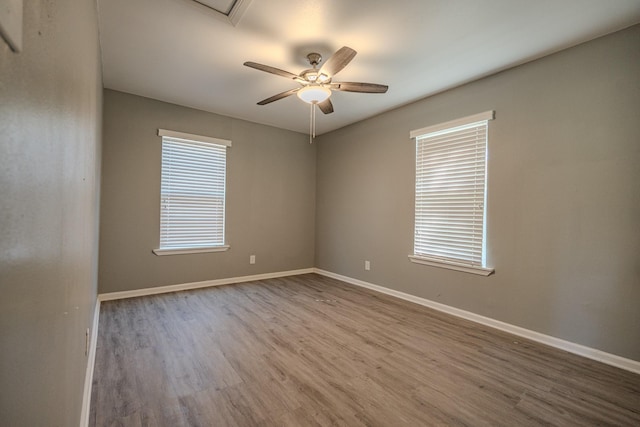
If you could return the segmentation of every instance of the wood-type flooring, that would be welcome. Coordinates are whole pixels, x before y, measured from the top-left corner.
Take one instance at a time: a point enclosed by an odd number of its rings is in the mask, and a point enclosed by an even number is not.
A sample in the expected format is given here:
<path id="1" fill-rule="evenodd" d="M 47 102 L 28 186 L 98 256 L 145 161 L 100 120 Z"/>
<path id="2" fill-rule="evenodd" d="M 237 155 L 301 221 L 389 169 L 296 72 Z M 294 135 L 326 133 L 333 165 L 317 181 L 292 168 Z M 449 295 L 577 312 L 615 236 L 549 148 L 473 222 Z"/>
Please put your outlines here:
<path id="1" fill-rule="evenodd" d="M 544 425 L 567 426 L 640 426 L 640 376 L 395 298 L 312 274 L 107 302 L 101 305 L 99 332 L 90 416 L 90 426 L 445 426 L 525 426 Z"/>

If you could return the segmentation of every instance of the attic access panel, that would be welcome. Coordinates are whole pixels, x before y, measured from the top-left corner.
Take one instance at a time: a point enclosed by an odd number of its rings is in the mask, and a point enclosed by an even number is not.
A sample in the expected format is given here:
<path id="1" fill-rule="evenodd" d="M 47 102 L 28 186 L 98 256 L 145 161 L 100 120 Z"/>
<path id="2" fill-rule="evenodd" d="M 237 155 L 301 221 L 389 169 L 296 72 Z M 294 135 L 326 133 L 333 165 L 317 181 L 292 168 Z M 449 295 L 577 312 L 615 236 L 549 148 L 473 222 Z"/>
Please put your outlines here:
<path id="1" fill-rule="evenodd" d="M 8 46 L 15 52 L 20 52 L 22 48 L 22 36 L 23 14 L 23 4 L 22 0 L 0 0 L 0 38 L 4 39 Z"/>
<path id="2" fill-rule="evenodd" d="M 193 0 L 212 9 L 228 17 L 234 6 L 237 2 L 237 0 Z"/>
<path id="3" fill-rule="evenodd" d="M 253 0 L 185 0 L 211 13 L 211 15 L 229 23 L 234 26 L 238 24 L 240 20 L 252 1 Z"/>

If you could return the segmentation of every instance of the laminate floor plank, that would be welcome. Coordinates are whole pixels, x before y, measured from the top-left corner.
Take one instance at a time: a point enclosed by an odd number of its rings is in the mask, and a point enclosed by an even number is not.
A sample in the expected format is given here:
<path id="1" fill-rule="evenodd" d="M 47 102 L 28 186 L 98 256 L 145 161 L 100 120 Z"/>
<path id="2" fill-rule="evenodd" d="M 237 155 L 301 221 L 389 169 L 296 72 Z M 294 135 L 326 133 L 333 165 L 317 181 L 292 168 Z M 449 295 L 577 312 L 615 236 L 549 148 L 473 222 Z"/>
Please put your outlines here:
<path id="1" fill-rule="evenodd" d="M 102 303 L 90 415 L 90 426 L 297 426 L 585 426 L 593 425 L 640 426 L 640 376 L 386 295 L 353 286 L 314 274 L 310 274 Z"/>

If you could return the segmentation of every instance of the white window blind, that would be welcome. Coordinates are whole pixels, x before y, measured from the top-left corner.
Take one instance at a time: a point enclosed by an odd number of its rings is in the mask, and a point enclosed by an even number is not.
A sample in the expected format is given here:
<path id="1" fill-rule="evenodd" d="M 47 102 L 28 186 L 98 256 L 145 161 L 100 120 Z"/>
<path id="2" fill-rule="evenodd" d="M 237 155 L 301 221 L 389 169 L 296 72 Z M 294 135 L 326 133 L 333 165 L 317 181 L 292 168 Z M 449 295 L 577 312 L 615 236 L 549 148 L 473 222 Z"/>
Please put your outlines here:
<path id="1" fill-rule="evenodd" d="M 163 251 L 201 250 L 220 248 L 228 248 L 225 244 L 225 194 L 226 172 L 226 149 L 231 142 L 212 138 L 160 130 L 162 141 L 160 249 L 156 253 Z"/>
<path id="2" fill-rule="evenodd" d="M 493 118 L 493 111 L 412 132 L 411 136 L 416 138 L 415 228 L 414 237 L 414 258 L 428 260 L 473 268 L 486 269 L 485 252 L 485 211 L 487 143 L 487 132 L 488 120 Z"/>

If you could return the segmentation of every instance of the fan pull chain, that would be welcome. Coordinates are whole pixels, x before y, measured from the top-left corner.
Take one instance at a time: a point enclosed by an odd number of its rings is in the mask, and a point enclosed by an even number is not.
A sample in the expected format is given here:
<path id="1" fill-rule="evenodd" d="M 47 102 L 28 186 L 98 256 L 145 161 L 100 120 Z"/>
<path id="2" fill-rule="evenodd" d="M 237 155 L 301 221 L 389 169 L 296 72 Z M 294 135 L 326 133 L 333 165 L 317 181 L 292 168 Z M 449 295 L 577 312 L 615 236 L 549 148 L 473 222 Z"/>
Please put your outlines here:
<path id="1" fill-rule="evenodd" d="M 313 129 L 312 138 L 315 138 L 316 122 L 316 109 L 315 107 L 316 103 L 314 102 L 311 107 L 312 111 Z"/>
<path id="2" fill-rule="evenodd" d="M 313 109 L 314 105 L 313 104 L 308 104 L 311 109 L 310 111 L 309 109 L 309 144 L 313 144 L 314 129 L 313 116 Z"/>

